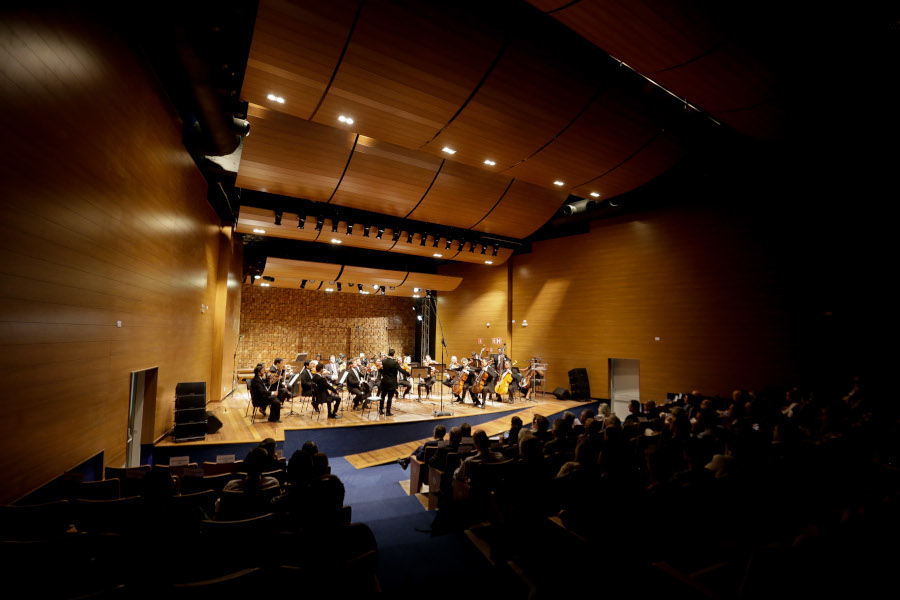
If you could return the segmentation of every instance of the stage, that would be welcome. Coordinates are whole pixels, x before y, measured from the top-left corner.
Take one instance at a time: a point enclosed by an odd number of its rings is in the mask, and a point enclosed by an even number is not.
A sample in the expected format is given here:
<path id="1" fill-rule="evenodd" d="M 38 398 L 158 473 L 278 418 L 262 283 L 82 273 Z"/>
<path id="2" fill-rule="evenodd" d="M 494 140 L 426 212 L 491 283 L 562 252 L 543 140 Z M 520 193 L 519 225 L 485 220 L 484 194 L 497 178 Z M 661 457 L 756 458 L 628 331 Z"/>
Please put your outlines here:
<path id="1" fill-rule="evenodd" d="M 169 435 L 153 446 L 154 463 L 166 464 L 172 456 L 187 456 L 191 462 L 214 461 L 220 456 L 232 454 L 239 460 L 254 446 L 267 437 L 274 438 L 285 456 L 289 456 L 307 440 L 315 440 L 320 450 L 333 457 L 344 456 L 356 469 L 384 464 L 409 455 L 419 445 L 431 437 L 434 426 L 441 422 L 448 429 L 466 422 L 492 436 L 508 430 L 512 415 L 519 415 L 527 427 L 535 413 L 550 417 L 571 409 L 577 415 L 585 407 L 596 405 L 596 401 L 557 400 L 553 395 L 537 393 L 535 402 L 519 400 L 512 404 L 488 402 L 484 410 L 469 403 L 452 403 L 453 395 L 445 389 L 443 408 L 452 415 L 436 417 L 432 414 L 441 408 L 440 395 L 434 394 L 420 402 L 413 399 L 393 400 L 392 416 L 380 416 L 375 402 L 369 412 L 351 410 L 345 394 L 341 419 L 327 419 L 324 406 L 320 417 L 308 403 L 302 404 L 299 397 L 294 400 L 294 416 L 289 402 L 282 408 L 281 423 L 271 423 L 263 418 L 250 419 L 249 393 L 243 386 L 222 401 L 209 403 L 207 408 L 223 422 L 222 428 L 202 441 L 175 443 Z"/>

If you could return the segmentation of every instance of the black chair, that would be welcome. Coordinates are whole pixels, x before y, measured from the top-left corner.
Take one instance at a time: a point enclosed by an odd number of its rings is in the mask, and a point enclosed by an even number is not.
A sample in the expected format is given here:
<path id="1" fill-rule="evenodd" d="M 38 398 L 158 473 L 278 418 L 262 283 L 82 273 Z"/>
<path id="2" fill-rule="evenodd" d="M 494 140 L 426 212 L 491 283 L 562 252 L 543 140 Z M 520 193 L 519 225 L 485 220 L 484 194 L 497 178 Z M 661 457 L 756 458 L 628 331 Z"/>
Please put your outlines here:
<path id="1" fill-rule="evenodd" d="M 87 532 L 93 534 L 128 534 L 133 532 L 138 528 L 143 510 L 140 496 L 111 500 L 77 500 L 73 502 L 75 525 L 79 532 Z"/>
<path id="2" fill-rule="evenodd" d="M 129 497 L 141 495 L 144 484 L 144 478 L 152 469 L 152 465 L 140 465 L 142 466 L 126 468 L 108 467 L 104 468 L 104 479 L 118 479 L 120 482 L 120 497 Z"/>
<path id="3" fill-rule="evenodd" d="M 184 476 L 181 480 L 181 488 L 182 494 L 191 494 L 208 490 L 213 490 L 217 492 L 221 492 L 225 485 L 230 481 L 234 479 L 240 479 L 240 476 L 232 473 L 223 473 L 218 475 L 198 477 L 192 476 Z"/>
<path id="4" fill-rule="evenodd" d="M 73 521 L 72 505 L 67 499 L 54 502 L 34 505 L 15 506 L 0 506 L 0 536 L 4 540 L 45 540 L 65 535 Z"/>
<path id="5" fill-rule="evenodd" d="M 105 479 L 105 480 L 89 482 L 68 482 L 66 485 L 66 496 L 71 500 L 81 499 L 90 500 L 113 500 L 121 498 L 120 489 L 120 479 Z"/>

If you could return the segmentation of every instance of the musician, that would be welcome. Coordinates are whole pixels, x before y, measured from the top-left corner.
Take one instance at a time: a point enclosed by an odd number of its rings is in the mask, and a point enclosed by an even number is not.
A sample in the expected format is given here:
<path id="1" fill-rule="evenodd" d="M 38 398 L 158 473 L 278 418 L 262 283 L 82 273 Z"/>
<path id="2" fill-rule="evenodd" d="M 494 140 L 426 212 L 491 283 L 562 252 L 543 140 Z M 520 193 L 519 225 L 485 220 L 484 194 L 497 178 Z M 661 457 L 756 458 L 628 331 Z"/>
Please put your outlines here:
<path id="1" fill-rule="evenodd" d="M 496 370 L 489 359 L 483 362 L 482 369 L 475 372 L 474 376 L 469 376 L 472 381 L 472 387 L 474 387 L 485 372 L 488 376 L 484 383 L 481 393 L 481 399 L 479 400 L 474 390 L 470 390 L 470 395 L 474 405 L 484 408 L 485 404 L 485 399 L 489 397 L 496 384 L 498 374 Z"/>
<path id="2" fill-rule="evenodd" d="M 311 391 L 310 387 L 310 383 L 312 379 L 312 374 L 310 370 L 310 365 L 311 361 L 305 360 L 302 367 L 300 374 L 301 388 L 301 392 L 303 396 L 310 395 Z"/>
<path id="3" fill-rule="evenodd" d="M 337 382 L 339 375 L 339 366 L 337 363 L 334 355 L 331 355 L 329 361 L 324 368 L 325 372 L 325 376 L 333 383 Z"/>
<path id="4" fill-rule="evenodd" d="M 427 389 L 427 393 L 430 394 L 432 387 L 436 381 L 436 375 L 435 377 L 436 369 L 432 365 L 438 364 L 436 360 L 435 362 L 430 356 L 426 354 L 424 361 L 424 366 L 429 367 L 429 375 L 424 379 L 424 383 Z"/>
<path id="5" fill-rule="evenodd" d="M 258 363 L 254 371 L 254 377 L 251 383 L 250 391 L 252 404 L 259 409 L 261 414 L 265 417 L 267 408 L 272 408 L 268 421 L 276 423 L 280 422 L 280 412 L 281 404 L 275 395 L 275 391 L 269 389 L 269 385 L 265 373 L 265 367 L 262 363 Z"/>
<path id="6" fill-rule="evenodd" d="M 512 404 L 519 390 L 518 382 L 522 380 L 524 376 L 519 373 L 513 372 L 511 363 L 508 359 L 504 361 L 504 369 L 497 379 L 498 384 L 503 381 L 508 374 L 512 379 L 509 384 L 508 391 L 508 402 Z M 498 399 L 502 400 L 498 392 Z"/>
<path id="7" fill-rule="evenodd" d="M 368 366 L 369 362 L 367 358 L 365 353 L 360 353 L 358 364 L 358 366 L 364 368 Z"/>
<path id="8" fill-rule="evenodd" d="M 411 356 L 406 356 L 400 370 L 398 372 L 399 398 L 403 398 L 412 391 L 413 385 L 412 381 L 410 377 L 411 371 Z"/>
<path id="9" fill-rule="evenodd" d="M 270 374 L 270 390 L 274 389 L 280 402 L 283 402 L 291 399 L 291 393 L 286 389 L 285 382 L 285 367 L 283 358 L 276 357 L 272 365 L 269 370 Z"/>
<path id="10" fill-rule="evenodd" d="M 325 365 L 319 362 L 316 366 L 316 371 L 312 378 L 318 389 L 318 394 L 313 403 L 314 410 L 319 413 L 319 404 L 326 404 L 328 411 L 328 418 L 333 419 L 342 418 L 337 413 L 340 403 L 340 397 L 335 389 L 324 375 Z"/>
<path id="11" fill-rule="evenodd" d="M 477 371 L 470 365 L 469 359 L 463 358 L 460 363 L 458 371 L 459 373 L 458 377 L 462 377 L 464 373 L 467 373 L 467 379 L 463 384 L 460 394 L 456 396 L 455 402 L 464 403 L 465 396 L 468 395 Z"/>
<path id="12" fill-rule="evenodd" d="M 358 367 L 358 363 L 356 359 L 351 359 L 346 375 L 347 388 L 349 392 L 353 397 L 353 402 L 352 407 L 354 411 L 362 404 L 364 404 L 366 397 L 363 388 L 364 378 Z"/>
<path id="13" fill-rule="evenodd" d="M 457 356 L 452 356 L 449 364 L 445 373 L 444 374 L 444 378 L 442 382 L 442 385 L 452 388 L 454 378 L 458 373 L 460 366 L 457 360 Z M 456 373 L 450 373 L 452 372 L 458 372 Z"/>
<path id="14" fill-rule="evenodd" d="M 388 357 L 382 360 L 381 377 L 381 390 L 379 408 L 379 414 L 382 415 L 392 416 L 391 407 L 393 398 L 397 390 L 398 384 L 397 376 L 401 365 L 394 359 L 395 351 L 392 347 L 388 352 Z M 384 411 L 385 396 L 387 399 L 387 412 Z"/>

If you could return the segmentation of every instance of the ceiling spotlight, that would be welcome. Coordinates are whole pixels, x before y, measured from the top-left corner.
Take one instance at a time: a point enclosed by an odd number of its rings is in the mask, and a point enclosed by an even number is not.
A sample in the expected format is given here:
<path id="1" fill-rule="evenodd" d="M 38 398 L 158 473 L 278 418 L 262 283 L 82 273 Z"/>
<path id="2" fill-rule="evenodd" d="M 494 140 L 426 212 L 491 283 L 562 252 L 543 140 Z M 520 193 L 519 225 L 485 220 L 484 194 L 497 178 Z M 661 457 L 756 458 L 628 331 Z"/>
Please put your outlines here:
<path id="1" fill-rule="evenodd" d="M 417 320 L 422 321 L 423 319 L 424 318 L 420 315 L 417 315 Z M 417 295 L 416 297 L 418 297 Z"/>
<path id="2" fill-rule="evenodd" d="M 315 229 L 320 232 L 322 230 L 324 223 L 324 217 L 322 216 L 318 216 L 317 219 L 317 223 Z"/>
<path id="3" fill-rule="evenodd" d="M 488 159 L 487 158 L 484 162 L 484 164 L 491 166 L 497 165 L 496 164 L 496 162 L 492 160 Z"/>
<path id="4" fill-rule="evenodd" d="M 331 241 L 331 243 L 336 244 L 341 244 L 342 242 L 342 241 L 336 238 L 332 238 Z"/>
<path id="5" fill-rule="evenodd" d="M 269 276 L 263 275 L 263 280 L 271 282 L 275 282 L 275 278 L 271 276 Z"/>
<path id="6" fill-rule="evenodd" d="M 300 229 L 304 229 L 306 216 L 298 213 L 298 219 L 299 219 L 297 227 Z"/>
<path id="7" fill-rule="evenodd" d="M 337 232 L 338 228 L 338 221 L 335 219 L 333 219 L 332 222 L 332 232 L 335 233 Z"/>
<path id="8" fill-rule="evenodd" d="M 483 262 L 485 263 L 484 264 L 490 265 L 493 264 L 493 261 L 487 260 Z"/>
<path id="9" fill-rule="evenodd" d="M 424 233 L 421 235 L 420 246 L 424 246 L 426 245 L 427 237 L 427 233 Z"/>
<path id="10" fill-rule="evenodd" d="M 337 285 L 337 290 L 340 292 L 342 289 L 342 283 L 338 282 Z"/>
<path id="11" fill-rule="evenodd" d="M 370 233 L 371 225 L 365 224 L 364 223 L 363 237 L 369 237 Z"/>
<path id="12" fill-rule="evenodd" d="M 339 121 L 346 124 L 351 125 L 355 122 L 352 118 L 344 116 L 345 115 L 340 115 L 338 118 Z"/>
<path id="13" fill-rule="evenodd" d="M 564 184 L 564 182 L 559 180 L 553 181 L 554 185 L 560 186 L 563 186 Z"/>
<path id="14" fill-rule="evenodd" d="M 434 252 L 433 257 L 440 258 L 442 257 L 442 254 L 436 253 L 435 254 Z"/>
<path id="15" fill-rule="evenodd" d="M 492 256 L 496 257 L 498 254 L 499 249 L 499 245 L 496 245 L 493 247 Z"/>
<path id="16" fill-rule="evenodd" d="M 393 232 L 392 239 L 393 242 L 397 242 L 399 240 L 400 234 L 399 230 Z"/>
<path id="17" fill-rule="evenodd" d="M 348 281 L 348 286 L 350 287 L 354 287 L 355 284 L 353 283 L 349 283 Z"/>
<path id="18" fill-rule="evenodd" d="M 435 235 L 433 239 L 433 248 L 437 248 L 439 244 L 439 236 L 437 235 Z"/>
<path id="19" fill-rule="evenodd" d="M 471 243 L 470 246 L 469 251 L 470 253 L 474 253 L 476 245 L 475 243 Z"/>
<path id="20" fill-rule="evenodd" d="M 455 154 L 456 152 L 456 150 L 450 148 L 445 146 L 442 150 L 442 151 L 451 155 Z"/>
<path id="21" fill-rule="evenodd" d="M 274 222 L 275 226 L 280 226 L 282 221 L 283 213 L 282 211 L 275 211 L 275 217 Z"/>
<path id="22" fill-rule="evenodd" d="M 461 239 L 459 240 L 459 244 L 458 251 L 460 252 L 462 251 L 465 244 L 466 243 L 465 240 Z"/>
<path id="23" fill-rule="evenodd" d="M 253 231 L 254 233 L 261 234 L 265 234 L 265 230 L 257 228 L 254 228 Z"/>
<path id="24" fill-rule="evenodd" d="M 371 293 L 368 291 L 360 290 L 360 293 L 364 295 L 368 295 Z"/>
<path id="25" fill-rule="evenodd" d="M 383 297 L 385 294 L 385 286 L 380 286 L 380 293 Z"/>
<path id="26" fill-rule="evenodd" d="M 448 238 L 446 242 L 445 250 L 450 250 L 452 242 L 452 239 Z"/>
<path id="27" fill-rule="evenodd" d="M 384 232 L 384 228 L 383 227 L 379 227 L 378 230 L 376 237 L 376 239 L 381 240 Z"/>
<path id="28" fill-rule="evenodd" d="M 412 232 L 408 232 L 407 237 L 407 243 L 412 243 L 413 238 L 414 234 Z"/>
<path id="29" fill-rule="evenodd" d="M 599 198 L 600 196 L 600 194 L 596 192 L 591 192 L 590 195 L 595 198 Z"/>
<path id="30" fill-rule="evenodd" d="M 483 256 L 486 252 L 486 246 L 483 244 L 482 244 L 481 249 L 481 253 Z"/>
<path id="31" fill-rule="evenodd" d="M 352 235 L 352 233 L 354 225 L 353 223 L 348 223 L 346 234 L 347 235 Z"/>
<path id="32" fill-rule="evenodd" d="M 304 278 L 301 282 L 301 289 L 304 289 L 307 283 L 307 280 L 305 279 Z"/>
<path id="33" fill-rule="evenodd" d="M 361 284 L 357 284 L 357 286 L 360 292 L 361 290 L 362 292 L 362 284 L 360 283 Z"/>

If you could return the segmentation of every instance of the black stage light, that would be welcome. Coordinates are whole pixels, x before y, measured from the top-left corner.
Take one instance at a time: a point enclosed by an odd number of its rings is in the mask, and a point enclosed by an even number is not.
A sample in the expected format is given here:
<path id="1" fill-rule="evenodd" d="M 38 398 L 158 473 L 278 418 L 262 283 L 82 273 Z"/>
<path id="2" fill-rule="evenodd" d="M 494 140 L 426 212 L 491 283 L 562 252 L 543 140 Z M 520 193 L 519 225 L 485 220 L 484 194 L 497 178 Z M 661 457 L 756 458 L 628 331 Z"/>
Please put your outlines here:
<path id="1" fill-rule="evenodd" d="M 306 279 L 302 279 L 304 280 L 301 280 L 301 289 L 305 288 L 306 284 L 307 284 L 307 280 Z"/>
<path id="2" fill-rule="evenodd" d="M 381 240 L 384 232 L 384 228 L 383 227 L 379 227 L 378 230 L 376 237 L 376 239 Z"/>
<path id="3" fill-rule="evenodd" d="M 317 232 L 318 230 L 320 233 L 322 229 L 324 224 L 324 217 L 322 216 L 318 216 L 317 219 L 317 223 L 315 228 Z"/>
<path id="4" fill-rule="evenodd" d="M 271 276 L 262 275 L 262 279 L 266 281 L 273 282 L 275 281 L 275 278 Z"/>
<path id="5" fill-rule="evenodd" d="M 434 237 L 433 244 L 433 248 L 438 248 L 439 242 L 439 235 L 435 235 Z"/>
<path id="6" fill-rule="evenodd" d="M 486 252 L 486 246 L 483 244 L 482 244 L 481 249 L 481 253 L 483 256 Z"/>
<path id="7" fill-rule="evenodd" d="M 371 225 L 364 224 L 363 238 L 364 237 L 369 237 L 370 235 L 370 231 Z"/>
<path id="8" fill-rule="evenodd" d="M 446 250 L 450 250 L 451 249 L 452 239 L 450 238 L 448 238 L 446 242 Z"/>
<path id="9" fill-rule="evenodd" d="M 420 246 L 424 246 L 426 245 L 427 237 L 427 233 L 423 233 L 421 237 L 420 244 Z"/>
<path id="10" fill-rule="evenodd" d="M 280 226 L 282 221 L 283 212 L 281 211 L 275 211 L 275 216 L 274 225 L 276 226 Z"/>
<path id="11" fill-rule="evenodd" d="M 496 257 L 498 254 L 499 249 L 499 245 L 495 245 L 493 248 L 492 256 Z"/>
<path id="12" fill-rule="evenodd" d="M 413 237 L 414 234 L 412 232 L 408 232 L 407 237 L 407 243 L 412 243 Z"/>
<path id="13" fill-rule="evenodd" d="M 352 235 L 352 233 L 354 225 L 353 223 L 348 223 L 346 234 L 347 235 Z"/>
<path id="14" fill-rule="evenodd" d="M 337 290 L 340 292 L 342 289 L 342 283 L 338 282 L 337 285 Z"/>
<path id="15" fill-rule="evenodd" d="M 392 237 L 392 241 L 396 242 L 398 241 L 400 236 L 400 232 L 398 231 L 394 231 Z"/>
<path id="16" fill-rule="evenodd" d="M 474 242 L 470 244 L 469 252 L 472 253 L 474 253 L 476 245 Z"/>
<path id="17" fill-rule="evenodd" d="M 463 250 L 465 243 L 466 243 L 464 239 L 460 239 L 459 242 L 458 252 L 460 252 Z"/>
<path id="18" fill-rule="evenodd" d="M 304 229 L 306 216 L 302 214 L 298 214 L 298 219 L 299 219 L 297 228 L 298 227 L 300 229 Z"/>
<path id="19" fill-rule="evenodd" d="M 332 231 L 333 233 L 337 232 L 338 226 L 338 220 L 336 219 L 332 219 Z"/>
<path id="20" fill-rule="evenodd" d="M 380 292 L 383 297 L 385 294 L 385 286 L 380 286 Z"/>

